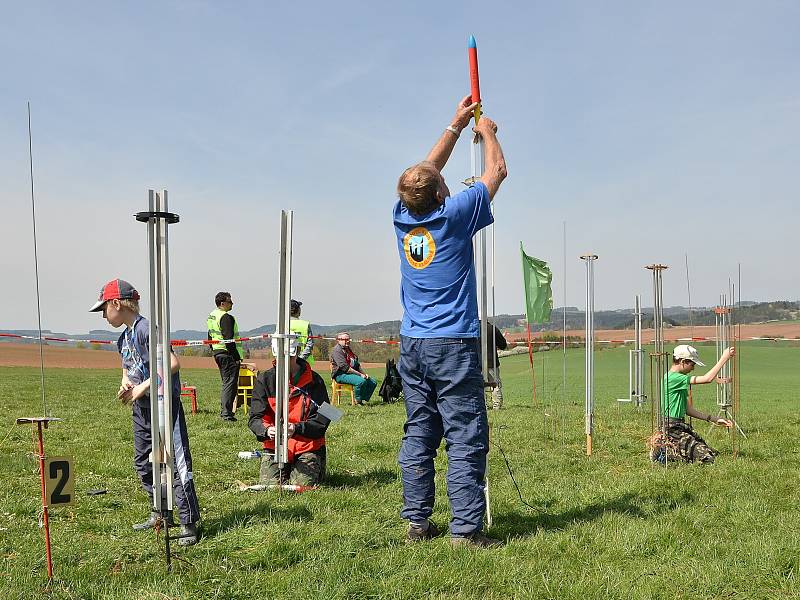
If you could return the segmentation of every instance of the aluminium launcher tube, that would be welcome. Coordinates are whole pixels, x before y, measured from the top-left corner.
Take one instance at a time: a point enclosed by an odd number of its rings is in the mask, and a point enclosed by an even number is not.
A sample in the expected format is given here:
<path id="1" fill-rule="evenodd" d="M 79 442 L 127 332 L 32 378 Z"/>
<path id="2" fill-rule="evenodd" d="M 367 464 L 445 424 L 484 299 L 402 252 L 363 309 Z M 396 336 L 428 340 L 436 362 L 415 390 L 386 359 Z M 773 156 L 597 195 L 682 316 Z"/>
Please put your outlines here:
<path id="1" fill-rule="evenodd" d="M 286 212 L 281 210 L 279 229 L 279 267 L 278 308 L 275 332 L 277 351 L 275 356 L 276 366 L 276 397 L 274 410 L 275 420 L 274 459 L 281 471 L 287 459 L 287 453 L 283 443 L 282 429 L 284 420 L 283 399 L 287 395 L 288 377 L 287 353 L 285 351 L 286 334 L 285 321 L 286 306 L 284 301 L 286 296 Z"/>
<path id="2" fill-rule="evenodd" d="M 482 228 L 477 234 L 475 240 L 475 253 L 476 273 L 480 319 L 481 359 L 481 368 L 484 384 L 489 381 L 488 366 L 488 353 L 490 345 L 488 341 L 488 303 L 487 280 L 487 239 L 486 228 Z M 483 175 L 485 168 L 485 155 L 484 141 L 479 135 L 475 135 L 471 148 L 471 179 L 473 183 Z M 480 91 L 477 60 L 477 50 L 474 37 L 470 36 L 468 46 L 472 102 L 480 102 Z M 475 110 L 475 124 L 480 119 L 480 105 Z"/>
<path id="3" fill-rule="evenodd" d="M 155 217 L 151 216 L 147 221 L 150 286 L 149 292 L 151 312 L 151 317 L 149 325 L 149 345 L 151 424 L 151 452 L 153 495 L 153 504 L 154 512 L 161 514 L 163 509 L 161 488 L 162 472 L 162 438 L 160 423 L 159 379 L 157 375 L 159 366 L 159 362 L 157 320 L 159 299 L 157 291 L 157 256 Z M 148 208 L 151 213 L 156 211 L 156 194 L 154 190 L 148 190 Z"/>
<path id="4" fill-rule="evenodd" d="M 589 388 L 587 400 L 588 402 L 587 427 L 588 441 L 588 454 L 591 455 L 592 451 L 593 421 L 594 393 L 594 259 L 589 260 L 590 284 L 590 296 L 589 294 L 590 304 L 589 312 L 590 318 L 590 326 L 589 355 L 590 359 L 589 368 Z"/>
<path id="5" fill-rule="evenodd" d="M 638 408 L 643 404 L 643 359 L 642 336 L 641 332 L 642 326 L 641 296 L 637 294 L 635 298 L 635 361 L 634 369 L 635 401 Z"/>
<path id="6" fill-rule="evenodd" d="M 283 290 L 285 295 L 283 299 L 284 305 L 284 330 L 287 336 L 291 335 L 290 327 L 291 311 L 290 313 L 292 281 L 293 228 L 293 211 L 289 209 L 286 214 L 285 282 Z M 286 337 L 284 341 L 284 350 L 286 361 L 286 367 L 285 394 L 282 400 L 283 423 L 280 433 L 282 439 L 284 455 L 288 463 L 288 450 L 289 400 L 291 394 L 290 381 L 291 376 L 289 355 L 290 349 L 290 338 Z"/>
<path id="7" fill-rule="evenodd" d="M 292 211 L 281 211 L 280 233 L 279 238 L 280 242 L 279 289 L 278 316 L 276 323 L 276 332 L 278 351 L 276 358 L 276 368 L 275 441 L 274 445 L 275 461 L 281 470 L 288 461 L 288 403 L 290 393 L 289 382 L 289 345 L 288 340 L 290 312 L 291 278 Z"/>
<path id="8" fill-rule="evenodd" d="M 157 240 L 159 244 L 159 273 L 160 311 L 158 327 L 160 336 L 159 343 L 161 350 L 161 358 L 160 367 L 163 373 L 160 378 L 163 391 L 161 399 L 163 410 L 163 419 L 161 426 L 164 433 L 163 444 L 163 461 L 165 468 L 165 475 L 167 510 L 173 510 L 174 456 L 172 400 L 172 381 L 170 331 L 169 290 L 168 222 L 162 218 L 155 223 L 158 233 Z M 162 191 L 160 211 L 168 212 L 167 190 Z"/>
<path id="9" fill-rule="evenodd" d="M 486 228 L 482 228 L 477 234 L 475 240 L 475 257 L 478 292 L 478 298 L 480 318 L 480 335 L 481 369 L 484 385 L 489 381 L 488 367 L 489 361 L 489 352 L 488 309 L 487 274 L 487 239 Z M 473 170 L 479 164 L 481 174 L 483 165 L 483 145 L 482 140 L 472 145 L 474 154 L 479 154 L 479 160 L 473 160 Z"/>
<path id="10" fill-rule="evenodd" d="M 586 305 L 585 328 L 585 419 L 586 451 L 587 457 L 592 455 L 593 416 L 594 392 L 593 388 L 594 378 L 594 366 L 593 362 L 594 344 L 594 262 L 598 257 L 592 254 L 588 254 L 580 256 L 586 263 Z"/>

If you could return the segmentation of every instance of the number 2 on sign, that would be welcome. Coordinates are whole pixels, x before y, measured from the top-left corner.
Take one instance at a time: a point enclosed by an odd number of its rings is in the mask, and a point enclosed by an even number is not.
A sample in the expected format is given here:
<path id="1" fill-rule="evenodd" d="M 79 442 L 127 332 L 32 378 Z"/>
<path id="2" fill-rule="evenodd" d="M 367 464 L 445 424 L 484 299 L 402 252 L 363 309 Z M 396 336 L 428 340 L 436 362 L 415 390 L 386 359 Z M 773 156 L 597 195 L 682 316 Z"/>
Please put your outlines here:
<path id="1" fill-rule="evenodd" d="M 74 471 L 73 466 L 74 462 L 72 457 L 65 456 L 55 457 L 45 458 L 45 486 L 48 506 L 70 505 L 74 504 Z"/>

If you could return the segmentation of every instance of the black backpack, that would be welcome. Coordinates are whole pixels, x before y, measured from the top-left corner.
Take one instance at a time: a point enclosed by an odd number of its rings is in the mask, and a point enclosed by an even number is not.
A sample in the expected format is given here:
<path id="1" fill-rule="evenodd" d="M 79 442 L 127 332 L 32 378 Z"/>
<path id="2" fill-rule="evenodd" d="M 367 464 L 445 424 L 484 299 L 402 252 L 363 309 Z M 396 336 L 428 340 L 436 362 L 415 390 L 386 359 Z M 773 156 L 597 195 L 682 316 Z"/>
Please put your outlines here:
<path id="1" fill-rule="evenodd" d="M 393 359 L 386 360 L 386 370 L 384 379 L 378 392 L 378 395 L 383 398 L 384 403 L 388 403 L 396 401 L 402 393 L 402 381 L 399 372 Z"/>

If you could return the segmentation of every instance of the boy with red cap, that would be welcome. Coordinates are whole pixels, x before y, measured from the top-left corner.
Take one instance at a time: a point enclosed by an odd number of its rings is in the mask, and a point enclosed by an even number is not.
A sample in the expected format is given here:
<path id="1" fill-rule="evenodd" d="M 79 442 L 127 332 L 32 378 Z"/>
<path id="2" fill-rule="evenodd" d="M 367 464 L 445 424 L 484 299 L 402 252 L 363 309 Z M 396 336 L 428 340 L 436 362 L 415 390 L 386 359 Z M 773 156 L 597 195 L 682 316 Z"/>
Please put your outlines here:
<path id="1" fill-rule="evenodd" d="M 127 326 L 116 344 L 122 357 L 122 380 L 117 396 L 123 402 L 132 404 L 134 444 L 134 467 L 144 489 L 152 501 L 153 490 L 151 421 L 150 386 L 149 321 L 139 314 L 139 294 L 129 282 L 119 279 L 115 279 L 102 286 L 97 302 L 91 307 L 90 312 L 101 312 L 112 327 Z M 193 479 L 191 455 L 184 413 L 180 398 L 180 386 L 179 363 L 174 353 L 170 352 L 172 383 L 173 440 L 175 461 L 174 488 L 181 526 L 179 544 L 186 546 L 197 543 L 199 536 L 198 522 L 201 517 Z M 153 511 L 146 521 L 133 525 L 134 530 L 147 530 L 155 527 L 160 516 Z"/>

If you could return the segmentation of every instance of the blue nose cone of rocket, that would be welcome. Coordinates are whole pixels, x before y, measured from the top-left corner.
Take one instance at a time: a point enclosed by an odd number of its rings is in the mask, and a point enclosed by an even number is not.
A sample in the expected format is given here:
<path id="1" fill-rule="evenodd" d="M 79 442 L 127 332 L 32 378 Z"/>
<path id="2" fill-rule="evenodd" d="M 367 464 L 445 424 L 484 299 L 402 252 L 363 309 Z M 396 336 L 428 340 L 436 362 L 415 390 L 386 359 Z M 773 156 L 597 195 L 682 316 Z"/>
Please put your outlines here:
<path id="1" fill-rule="evenodd" d="M 476 48 L 476 41 L 474 37 L 474 36 L 471 35 L 469 38 L 468 43 L 468 48 Z"/>

